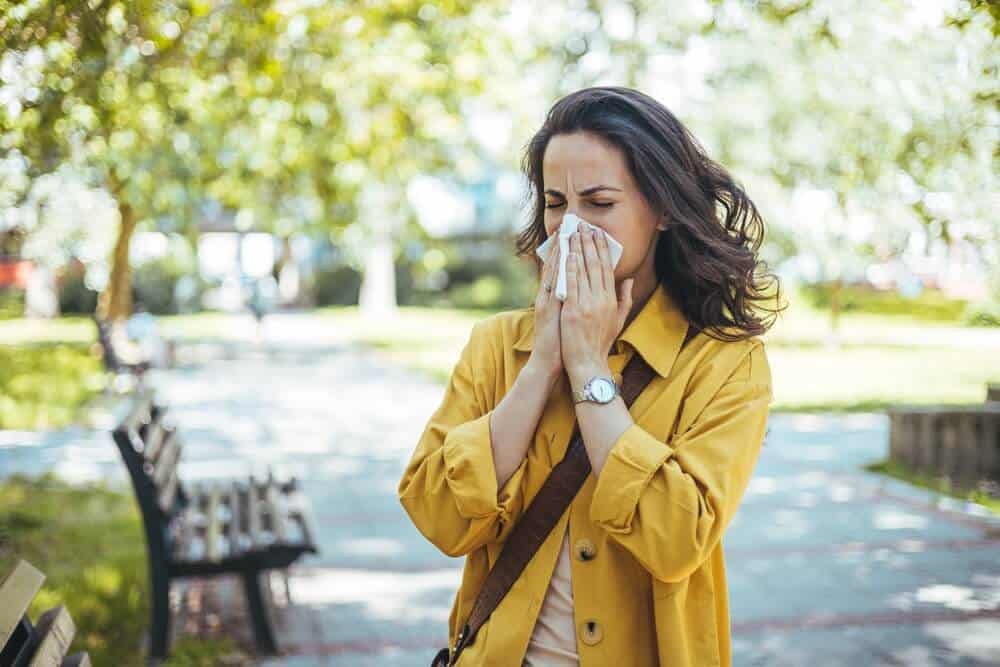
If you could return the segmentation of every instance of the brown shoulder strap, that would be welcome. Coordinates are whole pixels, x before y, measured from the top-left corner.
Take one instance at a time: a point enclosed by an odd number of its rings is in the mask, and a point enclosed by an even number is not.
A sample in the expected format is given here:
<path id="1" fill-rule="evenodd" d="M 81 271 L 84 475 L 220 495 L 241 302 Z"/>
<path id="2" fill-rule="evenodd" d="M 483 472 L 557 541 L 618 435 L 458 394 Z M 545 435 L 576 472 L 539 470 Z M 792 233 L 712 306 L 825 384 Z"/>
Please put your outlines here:
<path id="1" fill-rule="evenodd" d="M 565 456 L 554 468 L 510 534 L 494 566 L 490 571 L 477 597 L 468 620 L 459 635 L 449 663 L 454 666 L 463 648 L 472 643 L 479 630 L 510 589 L 557 523 L 591 472 L 591 467 L 577 423 Z M 634 353 L 622 373 L 622 398 L 629 408 L 656 373 L 638 353 Z M 689 325 L 682 347 L 700 330 Z"/>

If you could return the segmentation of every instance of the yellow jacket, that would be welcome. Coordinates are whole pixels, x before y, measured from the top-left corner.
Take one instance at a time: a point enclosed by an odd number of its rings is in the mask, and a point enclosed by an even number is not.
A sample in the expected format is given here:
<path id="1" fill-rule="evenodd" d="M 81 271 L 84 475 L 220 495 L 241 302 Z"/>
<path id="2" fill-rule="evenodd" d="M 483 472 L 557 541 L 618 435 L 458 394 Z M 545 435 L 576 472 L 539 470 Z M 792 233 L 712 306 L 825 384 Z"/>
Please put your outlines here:
<path id="1" fill-rule="evenodd" d="M 761 338 L 723 343 L 701 332 L 680 349 L 689 324 L 660 285 L 616 342 L 608 361 L 617 378 L 636 350 L 658 373 L 629 410 L 635 422 L 617 440 L 597 478 L 592 473 L 551 534 L 458 662 L 462 666 L 520 667 L 568 525 L 572 550 L 572 585 L 579 657 L 583 667 L 627 666 L 706 667 L 731 665 L 730 625 L 725 565 L 721 539 L 745 491 L 763 443 L 772 395 L 771 371 Z M 576 419 L 566 374 L 557 383 L 545 407 L 526 457 L 502 488 L 497 489 L 488 419 L 529 358 L 533 337 L 533 307 L 496 314 L 476 323 L 451 375 L 441 403 L 429 419 L 399 485 L 398 498 L 420 532 L 447 556 L 466 555 L 462 581 L 449 618 L 449 642 L 452 647 L 480 588 L 512 528 L 567 449 Z"/>

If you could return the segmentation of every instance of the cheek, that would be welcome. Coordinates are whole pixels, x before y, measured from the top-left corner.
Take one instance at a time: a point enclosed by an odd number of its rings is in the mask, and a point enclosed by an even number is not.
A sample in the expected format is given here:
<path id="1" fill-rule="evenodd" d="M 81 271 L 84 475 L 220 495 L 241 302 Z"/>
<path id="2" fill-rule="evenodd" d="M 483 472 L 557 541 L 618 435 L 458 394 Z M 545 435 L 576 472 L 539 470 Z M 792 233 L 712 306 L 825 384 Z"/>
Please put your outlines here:
<path id="1" fill-rule="evenodd" d="M 636 229 L 630 223 L 625 223 L 615 228 L 607 227 L 609 233 L 623 245 L 622 255 L 614 270 L 616 280 L 624 279 L 634 274 L 642 264 L 646 257 L 649 246 L 653 239 L 646 234 L 640 229 Z"/>

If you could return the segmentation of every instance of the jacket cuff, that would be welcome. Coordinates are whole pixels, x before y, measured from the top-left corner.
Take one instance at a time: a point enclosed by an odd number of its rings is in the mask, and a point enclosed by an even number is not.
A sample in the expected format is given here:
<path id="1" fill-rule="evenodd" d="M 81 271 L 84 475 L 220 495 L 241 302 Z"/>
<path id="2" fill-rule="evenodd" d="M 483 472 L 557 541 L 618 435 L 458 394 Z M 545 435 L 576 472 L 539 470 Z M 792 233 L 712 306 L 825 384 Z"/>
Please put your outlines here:
<path id="1" fill-rule="evenodd" d="M 494 411 L 490 410 L 481 416 L 452 428 L 448 433 L 442 446 L 446 482 L 455 500 L 458 512 L 465 519 L 479 519 L 496 515 L 504 509 L 499 504 L 490 430 L 490 417 Z M 514 481 L 513 477 L 505 485 L 505 489 Z"/>
<path id="2" fill-rule="evenodd" d="M 641 494 L 659 469 L 674 453 L 673 448 L 652 436 L 636 423 L 632 423 L 622 434 L 613 446 L 598 476 L 590 507 L 590 519 L 612 533 L 629 533 L 632 529 L 632 523 Z"/>

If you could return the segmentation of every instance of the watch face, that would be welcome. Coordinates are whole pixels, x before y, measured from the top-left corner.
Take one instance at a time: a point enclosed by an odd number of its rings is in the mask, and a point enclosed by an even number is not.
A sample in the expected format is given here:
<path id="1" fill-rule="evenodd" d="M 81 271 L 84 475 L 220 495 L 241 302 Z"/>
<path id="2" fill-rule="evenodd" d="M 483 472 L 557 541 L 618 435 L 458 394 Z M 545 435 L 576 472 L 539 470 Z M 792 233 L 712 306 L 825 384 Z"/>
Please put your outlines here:
<path id="1" fill-rule="evenodd" d="M 591 393 L 595 400 L 604 403 L 611 401 L 615 395 L 615 385 L 609 380 L 605 378 L 596 378 L 590 388 Z"/>

